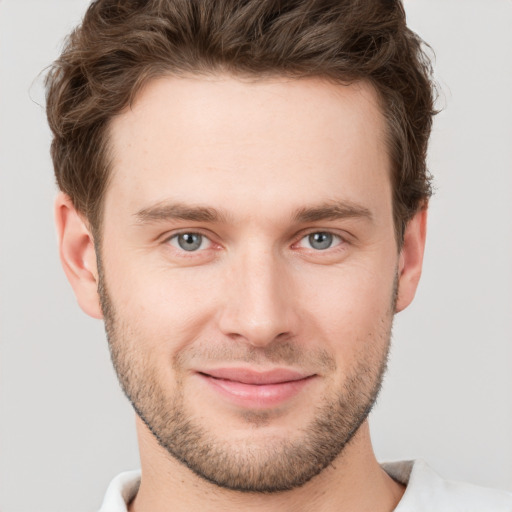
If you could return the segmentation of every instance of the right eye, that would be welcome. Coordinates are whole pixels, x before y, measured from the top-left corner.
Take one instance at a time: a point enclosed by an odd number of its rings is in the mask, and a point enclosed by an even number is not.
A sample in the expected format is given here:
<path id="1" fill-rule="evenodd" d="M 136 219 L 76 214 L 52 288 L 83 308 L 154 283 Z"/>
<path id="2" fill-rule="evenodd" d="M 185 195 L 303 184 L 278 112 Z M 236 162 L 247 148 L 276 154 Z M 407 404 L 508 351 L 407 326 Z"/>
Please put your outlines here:
<path id="1" fill-rule="evenodd" d="M 174 235 L 168 239 L 168 242 L 174 247 L 181 250 L 189 252 L 195 252 L 207 249 L 211 247 L 212 242 L 205 236 L 199 233 L 191 232 L 185 232 Z"/>

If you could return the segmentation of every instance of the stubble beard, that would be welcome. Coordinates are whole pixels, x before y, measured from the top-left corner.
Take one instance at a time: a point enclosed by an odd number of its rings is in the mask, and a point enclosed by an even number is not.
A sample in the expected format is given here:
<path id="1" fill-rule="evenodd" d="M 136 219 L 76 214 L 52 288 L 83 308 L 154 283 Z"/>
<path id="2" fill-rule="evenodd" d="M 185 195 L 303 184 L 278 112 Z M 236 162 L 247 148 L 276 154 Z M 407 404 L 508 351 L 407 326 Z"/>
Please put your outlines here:
<path id="1" fill-rule="evenodd" d="M 251 442 L 252 431 L 266 425 L 267 419 L 265 412 L 244 415 L 249 427 L 247 440 L 235 443 L 229 439 L 218 439 L 201 424 L 188 409 L 181 380 L 177 379 L 172 397 L 162 386 L 148 356 L 135 349 L 134 332 L 121 323 L 106 288 L 100 261 L 99 292 L 112 361 L 122 389 L 139 417 L 166 451 L 200 477 L 220 487 L 237 491 L 259 493 L 276 493 L 300 487 L 327 468 L 342 452 L 366 419 L 376 401 L 387 366 L 393 314 L 397 293 L 396 281 L 388 317 L 381 319 L 381 331 L 374 334 L 374 340 L 366 340 L 357 363 L 345 379 L 341 389 L 334 391 L 316 406 L 312 421 L 301 429 L 295 439 L 267 439 L 258 443 Z M 301 349 L 290 342 L 285 341 L 266 348 L 264 356 L 260 353 L 255 357 L 283 363 L 300 360 L 313 355 L 301 353 Z M 313 356 L 335 367 L 334 359 L 326 361 L 325 351 Z M 244 360 L 255 360 L 254 349 Z"/>

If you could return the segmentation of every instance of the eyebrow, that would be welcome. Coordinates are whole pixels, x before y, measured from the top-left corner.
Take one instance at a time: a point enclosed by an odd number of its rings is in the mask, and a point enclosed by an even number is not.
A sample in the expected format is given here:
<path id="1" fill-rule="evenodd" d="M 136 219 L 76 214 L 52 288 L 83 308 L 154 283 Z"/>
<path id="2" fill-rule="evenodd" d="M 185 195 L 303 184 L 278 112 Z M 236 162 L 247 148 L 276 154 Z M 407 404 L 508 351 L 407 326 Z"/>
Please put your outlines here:
<path id="1" fill-rule="evenodd" d="M 318 206 L 306 208 L 302 208 L 297 211 L 293 217 L 295 221 L 300 223 L 321 221 L 326 220 L 335 220 L 347 218 L 363 218 L 371 221 L 373 217 L 371 211 L 366 207 L 350 202 L 343 201 L 341 202 L 326 203 Z"/>
<path id="2" fill-rule="evenodd" d="M 142 224 L 177 220 L 197 222 L 220 223 L 227 223 L 230 217 L 228 213 L 223 210 L 205 206 L 163 202 L 139 210 L 135 215 L 138 224 Z M 297 210 L 292 216 L 293 221 L 299 223 L 315 222 L 325 220 L 335 220 L 347 218 L 360 218 L 372 220 L 372 215 L 369 209 L 351 202 L 345 201 L 331 202 L 311 207 L 304 207 Z"/>
<path id="3" fill-rule="evenodd" d="M 135 215 L 137 222 L 142 224 L 156 222 L 174 220 L 180 220 L 198 222 L 207 222 L 211 223 L 220 222 L 226 222 L 228 216 L 226 213 L 211 207 L 186 205 L 181 203 L 161 203 L 139 210 Z"/>

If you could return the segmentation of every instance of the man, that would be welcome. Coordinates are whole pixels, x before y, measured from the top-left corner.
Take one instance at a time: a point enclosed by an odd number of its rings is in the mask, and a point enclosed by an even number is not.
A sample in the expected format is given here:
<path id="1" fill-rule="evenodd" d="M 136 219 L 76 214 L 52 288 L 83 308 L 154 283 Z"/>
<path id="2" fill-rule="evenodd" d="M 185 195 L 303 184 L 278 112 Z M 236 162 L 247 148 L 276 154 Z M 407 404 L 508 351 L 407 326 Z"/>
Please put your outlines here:
<path id="1" fill-rule="evenodd" d="M 511 495 L 443 481 L 420 462 L 379 466 L 372 451 L 367 418 L 378 393 L 386 365 L 393 316 L 412 302 L 421 271 L 430 183 L 424 159 L 434 110 L 429 67 L 418 37 L 408 30 L 399 1 L 193 1 L 187 0 L 94 1 L 48 77 L 48 117 L 54 136 L 52 155 L 61 192 L 55 205 L 62 263 L 82 308 L 91 316 L 104 319 L 114 365 L 123 389 L 136 411 L 142 473 L 123 474 L 110 485 L 101 511 L 274 510 L 512 510 Z"/>

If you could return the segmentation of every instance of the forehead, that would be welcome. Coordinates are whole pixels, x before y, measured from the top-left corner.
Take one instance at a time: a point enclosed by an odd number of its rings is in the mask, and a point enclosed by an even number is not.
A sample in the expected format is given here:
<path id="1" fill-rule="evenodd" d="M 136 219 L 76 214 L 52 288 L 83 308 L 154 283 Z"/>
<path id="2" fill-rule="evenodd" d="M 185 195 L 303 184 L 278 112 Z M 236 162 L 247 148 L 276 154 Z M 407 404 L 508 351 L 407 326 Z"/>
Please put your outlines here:
<path id="1" fill-rule="evenodd" d="M 251 81 L 223 75 L 204 77 L 166 77 L 155 80 L 142 89 L 133 105 L 114 119 L 110 127 L 110 140 L 113 153 L 113 173 L 106 199 L 106 213 L 109 201 L 121 202 L 128 212 L 138 211 L 146 205 L 171 199 L 183 202 L 226 204 L 228 194 L 230 204 L 248 213 L 257 196 L 260 210 L 263 205 L 299 207 L 306 203 L 337 199 L 352 200 L 363 192 L 366 203 L 379 202 L 383 191 L 389 191 L 389 166 L 385 144 L 385 125 L 375 90 L 365 82 L 346 85 L 333 84 L 320 79 L 293 79 L 279 78 Z"/>

